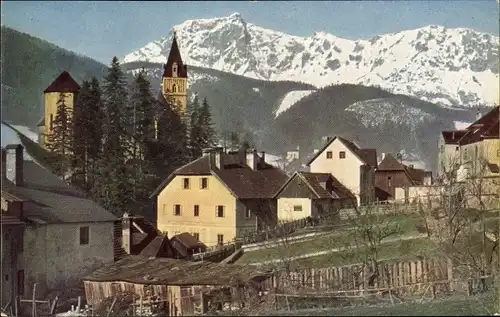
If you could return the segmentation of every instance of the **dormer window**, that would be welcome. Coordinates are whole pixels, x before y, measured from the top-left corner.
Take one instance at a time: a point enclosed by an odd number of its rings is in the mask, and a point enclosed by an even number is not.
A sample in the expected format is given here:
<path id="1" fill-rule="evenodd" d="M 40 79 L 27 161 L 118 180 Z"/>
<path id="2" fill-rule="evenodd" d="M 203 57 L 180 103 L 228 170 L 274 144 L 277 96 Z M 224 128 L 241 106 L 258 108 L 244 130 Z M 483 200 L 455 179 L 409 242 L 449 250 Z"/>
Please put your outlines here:
<path id="1" fill-rule="evenodd" d="M 173 93 L 177 92 L 177 88 L 176 84 L 173 84 L 172 87 L 172 91 Z"/>
<path id="2" fill-rule="evenodd" d="M 174 62 L 172 66 L 172 76 L 174 77 L 178 77 L 178 67 L 177 63 Z"/>

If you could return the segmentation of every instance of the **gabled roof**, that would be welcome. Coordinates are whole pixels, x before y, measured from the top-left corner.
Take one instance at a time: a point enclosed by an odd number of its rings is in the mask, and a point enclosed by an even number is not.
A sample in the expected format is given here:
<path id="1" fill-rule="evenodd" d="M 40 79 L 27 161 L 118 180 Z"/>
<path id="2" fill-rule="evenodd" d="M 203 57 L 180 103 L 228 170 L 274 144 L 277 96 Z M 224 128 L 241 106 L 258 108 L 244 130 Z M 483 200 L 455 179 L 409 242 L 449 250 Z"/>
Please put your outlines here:
<path id="1" fill-rule="evenodd" d="M 176 62 L 178 66 L 178 73 L 177 77 L 182 78 L 187 78 L 187 65 L 184 65 L 179 49 L 175 32 L 174 31 L 174 35 L 172 43 L 167 62 L 164 66 L 164 70 L 163 77 L 173 77 L 172 68 L 173 63 Z"/>
<path id="2" fill-rule="evenodd" d="M 458 145 L 459 140 L 466 134 L 468 130 L 464 129 L 465 130 L 456 130 L 446 131 L 442 131 L 443 141 L 444 139 L 445 144 L 456 144 Z"/>
<path id="3" fill-rule="evenodd" d="M 313 194 L 319 199 L 339 199 L 354 198 L 355 196 L 342 184 L 331 174 L 327 173 L 318 173 L 304 172 L 300 171 L 293 174 L 280 188 L 275 195 L 276 198 L 288 185 L 295 177 L 299 177 L 308 187 Z M 331 181 L 332 186 L 331 191 L 326 187 L 327 181 Z"/>
<path id="4" fill-rule="evenodd" d="M 216 177 L 239 199 L 266 198 L 273 198 L 274 194 L 278 189 L 286 180 L 287 176 L 282 170 L 264 162 L 259 162 L 261 166 L 257 170 L 253 170 L 245 164 L 240 164 L 237 154 L 223 154 L 224 169 L 220 169 L 210 165 L 210 155 L 203 156 L 187 164 L 176 170 L 165 179 L 152 194 L 150 198 L 159 194 L 176 176 L 189 175 L 212 175 Z"/>
<path id="5" fill-rule="evenodd" d="M 461 130 L 447 131 L 442 132 L 443 137 L 446 144 L 450 144 L 465 145 L 475 143 L 480 141 L 486 138 L 499 138 L 498 127 L 500 106 L 496 106 L 486 114 L 474 122 L 465 129 Z"/>
<path id="6" fill-rule="evenodd" d="M 80 90 L 80 86 L 78 84 L 67 71 L 63 71 L 44 91 L 44 93 L 56 92 L 73 93 L 77 92 Z"/>
<path id="7" fill-rule="evenodd" d="M 355 144 L 353 142 L 341 137 L 336 136 L 329 139 L 326 143 L 307 164 L 308 166 L 318 157 L 337 139 L 341 142 L 366 165 L 377 168 L 376 149 L 361 149 Z"/>
<path id="8" fill-rule="evenodd" d="M 378 166 L 377 170 L 380 171 L 402 171 L 405 169 L 405 165 L 403 164 L 395 158 L 392 154 L 388 153 L 387 153 L 382 161 Z"/>
<path id="9" fill-rule="evenodd" d="M 25 201 L 23 204 L 23 216 L 29 219 L 35 219 L 42 223 L 66 223 L 89 222 L 105 222 L 118 220 L 118 218 L 91 200 L 81 191 L 67 184 L 49 171 L 36 163 L 32 161 L 24 161 L 23 180 L 23 185 L 16 185 L 11 182 L 2 174 L 2 190 Z"/>

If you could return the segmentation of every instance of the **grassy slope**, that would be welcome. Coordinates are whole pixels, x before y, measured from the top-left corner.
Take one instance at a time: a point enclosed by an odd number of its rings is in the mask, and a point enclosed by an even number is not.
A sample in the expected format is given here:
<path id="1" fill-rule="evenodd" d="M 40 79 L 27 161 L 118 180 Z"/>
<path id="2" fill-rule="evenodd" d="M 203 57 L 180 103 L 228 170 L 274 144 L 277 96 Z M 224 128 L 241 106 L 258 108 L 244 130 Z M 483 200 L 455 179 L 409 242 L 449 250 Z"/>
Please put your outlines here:
<path id="1" fill-rule="evenodd" d="M 41 116 L 41 111 L 43 90 L 64 70 L 68 70 L 78 83 L 86 77 L 95 76 L 101 78 L 104 73 L 106 66 L 85 56 L 81 56 L 40 39 L 4 26 L 1 27 L 2 63 L 2 120 L 8 121 L 14 124 L 24 125 L 33 128 Z"/>

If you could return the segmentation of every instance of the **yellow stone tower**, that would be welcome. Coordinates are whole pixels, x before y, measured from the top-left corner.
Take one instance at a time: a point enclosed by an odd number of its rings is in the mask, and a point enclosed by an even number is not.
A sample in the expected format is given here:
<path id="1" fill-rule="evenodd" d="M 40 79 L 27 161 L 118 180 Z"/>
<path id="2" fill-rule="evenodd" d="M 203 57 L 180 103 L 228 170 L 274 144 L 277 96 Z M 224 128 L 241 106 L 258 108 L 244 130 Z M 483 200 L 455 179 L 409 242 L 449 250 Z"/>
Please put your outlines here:
<path id="1" fill-rule="evenodd" d="M 175 32 L 174 33 L 173 41 L 167 62 L 164 66 L 164 72 L 162 78 L 162 86 L 161 88 L 163 97 L 167 100 L 170 98 L 179 109 L 182 115 L 186 113 L 188 98 L 188 84 L 187 65 L 184 64 L 180 53 Z"/>
<path id="2" fill-rule="evenodd" d="M 51 133 L 53 123 L 55 119 L 57 110 L 57 103 L 60 97 L 60 94 L 64 94 L 66 105 L 72 112 L 76 103 L 80 87 L 78 84 L 67 71 L 63 71 L 44 91 L 44 115 L 38 124 L 39 144 L 45 148 L 47 136 Z"/>

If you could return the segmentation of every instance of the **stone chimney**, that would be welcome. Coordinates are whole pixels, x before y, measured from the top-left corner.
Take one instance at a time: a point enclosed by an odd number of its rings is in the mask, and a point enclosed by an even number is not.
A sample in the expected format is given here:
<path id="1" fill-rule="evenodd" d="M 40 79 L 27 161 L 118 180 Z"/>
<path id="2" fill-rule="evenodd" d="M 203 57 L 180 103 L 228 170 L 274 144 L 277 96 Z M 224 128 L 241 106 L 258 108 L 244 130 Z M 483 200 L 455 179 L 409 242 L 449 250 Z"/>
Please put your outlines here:
<path id="1" fill-rule="evenodd" d="M 23 166 L 24 162 L 23 153 L 24 147 L 20 144 L 11 144 L 6 146 L 6 175 L 7 179 L 13 183 L 18 186 L 23 186 Z"/>
<path id="2" fill-rule="evenodd" d="M 258 169 L 258 157 L 256 149 L 249 149 L 246 156 L 246 164 L 254 171 Z"/>
<path id="3" fill-rule="evenodd" d="M 477 110 L 476 116 L 476 120 L 478 120 L 482 117 L 479 107 Z"/>
<path id="4" fill-rule="evenodd" d="M 132 221 L 127 212 L 125 212 L 122 217 L 122 246 L 126 253 L 129 254 L 131 253 L 132 237 Z"/>

